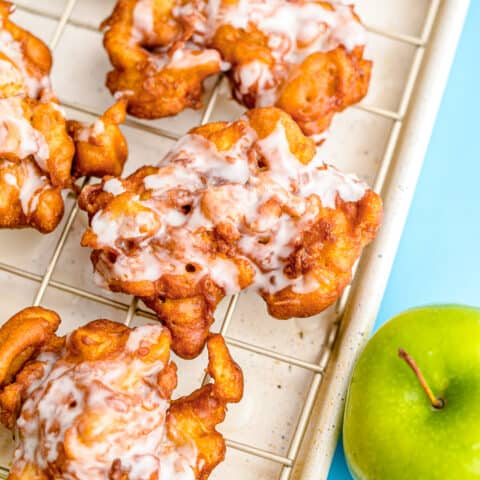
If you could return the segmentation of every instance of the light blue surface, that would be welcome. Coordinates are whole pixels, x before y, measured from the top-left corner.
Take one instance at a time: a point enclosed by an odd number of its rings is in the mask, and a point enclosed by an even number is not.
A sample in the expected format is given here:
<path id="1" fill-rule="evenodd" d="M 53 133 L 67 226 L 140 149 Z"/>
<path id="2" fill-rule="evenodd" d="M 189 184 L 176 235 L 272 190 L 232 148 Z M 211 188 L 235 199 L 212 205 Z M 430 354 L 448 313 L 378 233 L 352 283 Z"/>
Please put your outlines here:
<path id="1" fill-rule="evenodd" d="M 480 306 L 480 94 L 480 0 L 471 0 L 471 6 L 430 144 L 404 233 L 376 324 L 375 329 L 395 314 L 410 307 L 432 303 L 462 303 Z M 351 480 L 344 459 L 342 446 L 340 441 L 328 480 Z"/>

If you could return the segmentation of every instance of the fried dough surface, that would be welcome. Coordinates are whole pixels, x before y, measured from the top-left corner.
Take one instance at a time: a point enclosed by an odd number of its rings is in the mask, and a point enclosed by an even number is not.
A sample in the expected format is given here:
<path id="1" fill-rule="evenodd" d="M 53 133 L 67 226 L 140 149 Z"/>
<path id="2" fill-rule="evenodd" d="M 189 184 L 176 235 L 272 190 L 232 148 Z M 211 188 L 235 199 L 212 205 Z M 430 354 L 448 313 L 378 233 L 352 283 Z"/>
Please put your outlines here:
<path id="1" fill-rule="evenodd" d="M 227 403 L 240 401 L 243 394 L 243 378 L 241 370 L 231 357 L 221 336 L 210 335 L 207 342 L 209 355 L 208 372 L 213 380 L 186 397 L 170 400 L 177 383 L 176 365 L 170 360 L 170 333 L 159 324 L 132 328 L 104 319 L 97 320 L 79 328 L 65 338 L 54 335 L 61 319 L 53 312 L 42 308 L 32 307 L 19 312 L 0 329 L 0 395 L 1 421 L 10 429 L 18 428 L 19 440 L 8 480 L 50 480 L 54 479 L 85 480 L 144 480 L 148 478 L 179 480 L 206 480 L 213 468 L 225 457 L 225 441 L 215 426 L 224 420 Z"/>
<path id="2" fill-rule="evenodd" d="M 55 97 L 52 90 L 49 76 L 52 65 L 52 59 L 50 49 L 37 37 L 10 21 L 9 16 L 14 11 L 14 5 L 6 1 L 0 1 L 0 98 L 5 98 L 15 95 L 25 96 L 35 100 L 42 100 L 47 101 Z"/>
<path id="3" fill-rule="evenodd" d="M 89 126 L 74 120 L 68 122 L 68 130 L 75 143 L 75 153 L 73 173 L 75 177 L 88 176 L 102 177 L 106 175 L 120 175 L 128 155 L 128 145 L 121 131 L 118 126 L 124 123 L 126 116 L 126 102 L 120 100 L 106 111 L 102 116 Z"/>
<path id="4" fill-rule="evenodd" d="M 67 132 L 65 119 L 57 104 L 53 102 L 43 103 L 32 99 L 18 96 L 0 99 L 0 227 L 17 228 L 31 226 L 44 233 L 52 232 L 62 218 L 64 206 L 61 192 L 62 188 L 70 188 L 73 182 L 71 173 L 74 145 Z"/>
<path id="5" fill-rule="evenodd" d="M 84 175 L 120 175 L 128 153 L 125 140 L 118 126 L 125 118 L 125 103 L 121 101 L 112 107 L 91 127 L 75 122 L 69 123 L 67 132 L 67 122 L 52 89 L 49 76 L 52 64 L 50 49 L 39 39 L 10 21 L 9 16 L 13 9 L 12 3 L 0 1 L 0 227 L 14 228 L 33 227 L 43 233 L 51 232 L 61 220 L 65 208 L 60 190 L 72 187 L 76 177 Z"/>
<path id="6" fill-rule="evenodd" d="M 175 114 L 187 108 L 201 108 L 202 80 L 222 70 L 220 54 L 212 49 L 204 49 L 195 50 L 185 45 L 181 39 L 183 28 L 173 19 L 172 12 L 175 2 L 152 0 L 145 1 L 127 0 L 119 0 L 111 16 L 103 22 L 102 27 L 107 30 L 104 37 L 104 45 L 114 68 L 107 76 L 107 86 L 111 92 L 128 100 L 128 113 L 141 118 L 157 118 Z"/>
<path id="7" fill-rule="evenodd" d="M 104 44 L 114 69 L 107 76 L 107 86 L 114 95 L 127 98 L 129 114 L 144 118 L 157 118 L 175 114 L 187 108 L 200 108 L 204 79 L 221 71 L 228 72 L 234 98 L 249 108 L 268 106 L 277 106 L 285 110 L 298 122 L 305 134 L 314 136 L 320 142 L 320 134 L 328 128 L 334 114 L 359 101 L 367 94 L 372 63 L 362 57 L 366 38 L 365 31 L 352 7 L 323 1 L 251 0 L 118 0 L 112 15 L 101 24 L 105 30 Z"/>
<path id="8" fill-rule="evenodd" d="M 343 174 L 333 167 L 320 162 L 313 141 L 303 135 L 297 124 L 284 112 L 275 108 L 253 109 L 234 123 L 219 122 L 197 127 L 179 141 L 158 165 L 141 168 L 127 178 L 105 178 L 100 184 L 86 187 L 79 198 L 80 207 L 88 212 L 91 225 L 82 237 L 82 245 L 92 248 L 92 260 L 99 282 L 112 290 L 137 295 L 157 313 L 158 317 L 172 332 L 172 346 L 176 353 L 187 358 L 196 356 L 202 349 L 217 305 L 222 298 L 248 287 L 256 289 L 266 301 L 270 313 L 277 318 L 304 317 L 317 314 L 335 301 L 350 281 L 352 267 L 362 250 L 375 236 L 382 214 L 381 198 L 354 176 Z"/>

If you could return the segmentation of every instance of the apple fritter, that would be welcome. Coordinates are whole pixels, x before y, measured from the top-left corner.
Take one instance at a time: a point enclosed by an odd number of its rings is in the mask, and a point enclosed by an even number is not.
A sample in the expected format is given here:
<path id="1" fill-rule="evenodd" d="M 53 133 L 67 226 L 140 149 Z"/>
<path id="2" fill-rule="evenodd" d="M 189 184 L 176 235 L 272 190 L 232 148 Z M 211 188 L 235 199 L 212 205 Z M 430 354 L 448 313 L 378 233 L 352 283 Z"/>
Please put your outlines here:
<path id="1" fill-rule="evenodd" d="M 120 0 L 116 5 L 112 15 L 103 22 L 102 28 L 106 29 L 104 44 L 114 69 L 107 76 L 107 86 L 112 93 L 128 100 L 128 113 L 141 118 L 157 118 L 175 114 L 187 108 L 200 108 L 204 79 L 221 71 L 222 63 L 220 55 L 216 50 L 207 48 L 195 48 L 183 42 L 189 40 L 188 35 L 184 35 L 182 26 L 173 16 L 172 10 L 175 6 L 174 2 L 153 0 Z"/>
<path id="2" fill-rule="evenodd" d="M 320 161 L 315 143 L 305 136 L 289 115 L 279 109 L 269 107 L 252 110 L 234 123 L 218 122 L 195 128 L 182 138 L 156 166 L 145 166 L 126 178 L 105 177 L 101 183 L 84 189 L 79 199 L 79 206 L 88 212 L 90 225 L 82 239 L 82 245 L 93 249 L 91 257 L 99 284 L 116 291 L 137 295 L 157 313 L 158 317 L 171 331 L 174 351 L 185 358 L 194 357 L 201 351 L 208 333 L 216 306 L 222 298 L 248 287 L 256 289 L 266 301 L 270 314 L 278 318 L 307 317 L 318 313 L 333 303 L 351 280 L 351 270 L 362 249 L 374 238 L 382 217 L 382 205 L 379 197 L 353 175 L 346 175 Z"/>
<path id="3" fill-rule="evenodd" d="M 277 106 L 285 110 L 298 122 L 305 134 L 310 135 L 320 142 L 335 113 L 362 99 L 367 94 L 372 63 L 362 57 L 367 34 L 353 8 L 342 3 L 311 0 L 118 0 L 112 14 L 101 26 L 106 29 L 104 44 L 114 69 L 107 76 L 107 86 L 113 94 L 128 99 L 128 111 L 133 115 L 145 118 L 157 118 L 175 114 L 186 108 L 200 108 L 204 78 L 221 71 L 228 72 L 234 98 L 249 108 L 269 106 Z"/>
<path id="4" fill-rule="evenodd" d="M 61 220 L 65 208 L 61 191 L 72 187 L 76 177 L 84 175 L 120 174 L 128 152 L 125 140 L 118 126 L 125 118 L 125 105 L 122 100 L 112 107 L 90 128 L 73 121 L 68 127 L 75 143 L 67 130 L 67 121 L 51 87 L 49 75 L 52 63 L 50 51 L 42 41 L 8 20 L 13 8 L 12 4 L 0 0 L 0 228 L 18 228 L 30 226 L 44 233 L 51 232 Z"/>
<path id="5" fill-rule="evenodd" d="M 54 312 L 40 308 L 27 308 L 10 319 L 0 330 L 0 396 L 1 420 L 9 428 L 18 430 L 19 440 L 8 480 L 48 480 L 52 479 L 87 480 L 141 480 L 157 478 L 168 478 L 174 480 L 206 480 L 212 470 L 225 457 L 225 441 L 215 426 L 224 420 L 228 403 L 239 402 L 243 394 L 243 375 L 237 364 L 233 361 L 221 335 L 210 335 L 207 341 L 209 360 L 207 371 L 213 380 L 186 397 L 170 400 L 178 380 L 176 365 L 170 361 L 170 332 L 159 324 L 131 328 L 105 319 L 96 320 L 76 330 L 65 338 L 54 335 L 60 320 Z"/>

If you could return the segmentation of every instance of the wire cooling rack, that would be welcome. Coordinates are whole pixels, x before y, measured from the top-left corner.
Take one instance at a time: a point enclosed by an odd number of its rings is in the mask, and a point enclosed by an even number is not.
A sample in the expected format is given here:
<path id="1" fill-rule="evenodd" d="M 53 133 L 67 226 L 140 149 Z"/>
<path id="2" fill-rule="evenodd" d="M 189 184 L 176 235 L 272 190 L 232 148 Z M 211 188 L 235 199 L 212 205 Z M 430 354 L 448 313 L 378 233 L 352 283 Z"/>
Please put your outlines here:
<path id="1" fill-rule="evenodd" d="M 443 59 L 444 67 L 435 80 L 441 85 L 430 89 L 432 97 L 427 105 L 438 104 L 466 9 L 469 1 L 429 0 L 418 35 L 397 33 L 390 28 L 367 27 L 371 35 L 399 42 L 414 49 L 397 108 L 390 108 L 363 103 L 350 108 L 389 120 L 392 124 L 385 143 L 384 151 L 376 165 L 373 186 L 374 191 L 386 195 L 386 238 L 378 240 L 366 256 L 371 257 L 385 247 L 388 253 L 376 272 L 371 272 L 373 261 L 369 258 L 363 258 L 362 267 L 354 282 L 354 293 L 348 288 L 330 312 L 330 321 L 323 337 L 317 344 L 317 361 L 306 360 L 299 355 L 291 355 L 229 334 L 229 328 L 240 298 L 238 294 L 228 299 L 224 313 L 215 325 L 230 346 L 253 355 L 260 368 L 267 358 L 276 364 L 305 370 L 312 375 L 309 384 L 298 403 L 298 414 L 284 453 L 280 454 L 272 449 L 258 447 L 253 443 L 227 438 L 228 448 L 249 456 L 263 459 L 278 465 L 277 473 L 256 472 L 251 478 L 279 478 L 283 480 L 298 478 L 309 480 L 326 478 L 338 428 L 329 429 L 327 424 L 337 423 L 343 400 L 335 397 L 343 392 L 350 367 L 362 342 L 356 341 L 350 353 L 345 353 L 349 332 L 345 324 L 356 326 L 355 332 L 367 332 L 377 311 L 411 197 L 389 199 L 390 193 L 398 186 L 391 184 L 400 178 L 413 192 L 422 157 L 433 122 L 436 106 L 424 109 L 433 112 L 430 119 L 411 119 L 421 101 L 415 97 L 417 84 L 427 67 L 425 59 L 432 56 L 431 49 L 445 48 Z M 135 316 L 150 320 L 157 318 L 154 314 L 138 305 L 137 298 L 130 299 L 97 292 L 53 277 L 79 211 L 75 201 L 67 211 L 61 232 L 47 253 L 51 256 L 41 274 L 0 261 L 0 271 L 34 282 L 37 286 L 32 305 L 45 304 L 46 289 L 54 289 L 124 312 L 124 322 L 129 325 Z M 87 21 L 71 14 L 82 0 L 56 0 L 53 4 L 61 6 L 50 9 L 38 2 L 20 2 L 18 9 L 31 15 L 57 22 L 49 44 L 54 55 L 68 26 L 96 32 L 100 17 Z M 411 147 L 413 142 L 403 138 L 408 128 L 418 128 L 426 138 L 418 146 L 414 169 L 399 177 L 399 156 L 405 143 Z M 370 303 L 368 318 L 358 324 L 358 300 L 368 303 L 365 293 L 355 292 L 356 284 L 364 282 L 373 276 L 378 282 L 375 296 Z M 180 138 L 180 133 L 156 124 L 149 124 L 129 118 L 125 125 L 139 132 L 144 132 L 169 140 Z M 199 121 L 203 124 L 211 119 L 221 91 L 223 79 L 218 77 L 210 91 Z M 61 97 L 62 105 L 75 112 L 98 117 L 103 111 L 88 104 L 81 104 Z M 389 225 L 396 214 L 397 229 L 395 235 Z M 8 466 L 0 466 L 0 477 L 8 475 Z M 217 478 L 234 478 L 234 474 L 224 473 Z M 321 386 L 326 383 L 325 392 L 320 396 Z M 332 365 L 332 355 L 339 366 Z M 228 472 L 228 455 L 224 472 Z M 451 19 L 445 25 L 445 18 L 449 15 Z M 341 354 L 346 355 L 347 361 L 342 361 Z M 448 27 L 451 31 L 449 36 L 445 33 Z M 390 247 L 386 246 L 387 240 L 391 241 Z M 422 78 L 423 89 L 426 80 Z M 409 163 L 403 166 L 408 170 Z"/>

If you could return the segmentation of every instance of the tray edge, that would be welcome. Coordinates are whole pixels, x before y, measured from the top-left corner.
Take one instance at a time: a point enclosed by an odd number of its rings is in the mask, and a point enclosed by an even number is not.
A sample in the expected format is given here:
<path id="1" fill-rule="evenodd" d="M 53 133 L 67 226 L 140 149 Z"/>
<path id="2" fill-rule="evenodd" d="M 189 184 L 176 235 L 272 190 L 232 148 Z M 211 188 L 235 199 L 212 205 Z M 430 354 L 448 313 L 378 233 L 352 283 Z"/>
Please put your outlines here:
<path id="1" fill-rule="evenodd" d="M 438 112 L 471 0 L 441 0 L 435 23 L 401 131 L 382 193 L 385 212 L 384 221 L 376 240 L 365 252 L 360 263 L 340 328 L 311 417 L 310 425 L 303 440 L 300 452 L 292 473 L 292 480 L 318 480 L 327 478 L 337 441 L 342 421 L 343 408 L 351 371 L 373 328 L 399 244 Z"/>

